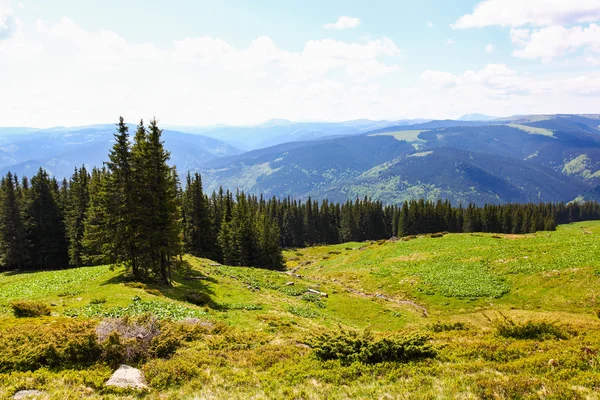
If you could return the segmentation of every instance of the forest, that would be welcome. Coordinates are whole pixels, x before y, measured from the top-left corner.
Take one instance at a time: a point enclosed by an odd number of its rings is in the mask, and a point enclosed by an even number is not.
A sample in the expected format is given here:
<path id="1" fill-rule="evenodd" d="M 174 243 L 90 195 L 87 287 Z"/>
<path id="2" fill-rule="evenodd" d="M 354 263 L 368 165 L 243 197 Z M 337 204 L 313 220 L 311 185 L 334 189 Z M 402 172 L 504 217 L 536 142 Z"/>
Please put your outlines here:
<path id="1" fill-rule="evenodd" d="M 146 125 L 141 121 L 132 137 L 124 121 L 121 117 L 114 135 L 114 144 L 104 165 L 89 170 L 84 166 L 76 168 L 70 179 L 59 182 L 41 168 L 31 179 L 8 173 L 2 178 L 0 188 L 0 269 L 5 270 L 39 270 L 107 264 L 123 264 L 133 279 L 144 281 L 171 282 L 171 265 L 185 254 L 208 258 L 231 266 L 250 266 L 277 270 L 285 268 L 281 249 L 359 241 L 376 240 L 438 232 L 480 232 L 516 234 L 555 230 L 558 224 L 600 219 L 600 204 L 593 202 L 485 205 L 481 207 L 471 204 L 454 206 L 448 201 L 413 200 L 395 205 L 363 198 L 341 204 L 310 199 L 273 198 L 221 190 L 210 194 L 204 193 L 200 173 L 188 174 L 182 186 L 175 166 L 169 166 L 169 152 L 164 148 L 160 129 L 155 119 Z"/>

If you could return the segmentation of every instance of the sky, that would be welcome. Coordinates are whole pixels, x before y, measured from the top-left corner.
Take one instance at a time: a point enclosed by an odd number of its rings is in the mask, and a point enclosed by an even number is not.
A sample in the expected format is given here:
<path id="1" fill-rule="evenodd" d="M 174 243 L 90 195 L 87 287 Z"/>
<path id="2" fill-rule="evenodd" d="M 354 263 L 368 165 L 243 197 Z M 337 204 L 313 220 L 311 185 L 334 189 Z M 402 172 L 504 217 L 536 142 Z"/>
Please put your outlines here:
<path id="1" fill-rule="evenodd" d="M 0 0 L 0 126 L 29 126 L 41 128 L 115 122 L 121 114 L 129 122 L 155 117 L 164 124 L 199 126 L 219 124 L 246 125 L 277 118 L 299 121 L 338 121 L 358 119 L 455 118 L 471 112 L 495 116 L 554 113 L 600 113 L 600 0 L 345 0 L 211 0 L 85 0 Z"/>

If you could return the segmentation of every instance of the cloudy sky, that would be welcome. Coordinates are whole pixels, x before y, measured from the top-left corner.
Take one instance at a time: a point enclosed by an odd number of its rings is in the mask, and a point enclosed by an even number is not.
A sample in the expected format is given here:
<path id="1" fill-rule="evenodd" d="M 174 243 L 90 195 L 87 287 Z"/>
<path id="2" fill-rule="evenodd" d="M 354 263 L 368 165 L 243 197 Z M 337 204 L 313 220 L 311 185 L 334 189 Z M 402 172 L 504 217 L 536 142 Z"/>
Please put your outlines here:
<path id="1" fill-rule="evenodd" d="M 29 126 L 42 127 L 114 122 L 120 114 L 130 121 L 156 116 L 163 123 L 183 125 L 254 124 L 273 118 L 338 121 L 354 119 L 455 118 L 466 113 L 483 113 L 497 116 L 538 113 L 600 113 L 600 0 L 369 0 L 300 0 L 180 0 L 160 1 L 134 0 L 0 0 L 0 126 Z"/>

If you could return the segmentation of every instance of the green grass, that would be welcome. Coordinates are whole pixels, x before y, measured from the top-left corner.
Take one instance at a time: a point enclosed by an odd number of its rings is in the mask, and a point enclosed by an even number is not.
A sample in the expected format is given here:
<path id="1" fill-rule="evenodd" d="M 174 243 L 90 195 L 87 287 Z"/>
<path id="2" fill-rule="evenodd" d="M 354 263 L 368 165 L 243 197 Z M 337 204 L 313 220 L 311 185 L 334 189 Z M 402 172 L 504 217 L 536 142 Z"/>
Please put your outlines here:
<path id="1" fill-rule="evenodd" d="M 554 135 L 553 131 L 549 129 L 533 127 L 525 125 L 519 124 L 508 124 L 507 126 L 522 130 L 530 134 L 544 135 L 545 136 L 554 137 Z"/>
<path id="2" fill-rule="evenodd" d="M 426 141 L 418 137 L 420 133 L 428 131 L 426 130 L 406 130 L 404 131 L 386 132 L 368 135 L 371 136 L 391 136 L 400 141 L 425 143 Z"/>
<path id="3" fill-rule="evenodd" d="M 216 266 L 212 261 L 188 256 L 174 274 L 175 284 L 171 287 L 129 284 L 122 279 L 122 270 L 105 266 L 23 274 L 0 273 L 0 340 L 4 331 L 24 333 L 68 321 L 98 321 L 106 317 L 134 316 L 149 313 L 166 320 L 181 320 L 190 317 L 226 328 L 186 343 L 170 357 L 152 359 L 136 365 L 144 370 L 152 389 L 140 398 L 157 399 L 201 398 L 389 398 L 499 398 L 600 398 L 600 318 L 600 222 L 584 222 L 560 226 L 557 231 L 523 235 L 449 234 L 439 238 L 419 237 L 410 241 L 354 243 L 285 251 L 287 266 L 303 277 L 298 278 L 285 273 L 242 267 Z M 400 338 L 423 334 L 430 337 L 437 356 L 408 362 L 365 363 L 319 360 L 306 344 L 316 336 L 340 331 L 372 329 L 375 343 L 386 343 L 385 338 Z M 106 390 L 102 385 L 113 370 L 99 363 L 82 369 L 44 369 L 0 374 L 0 398 L 9 398 L 18 389 L 42 389 L 59 399 L 134 397 Z M 16 319 L 9 310 L 11 301 L 30 300 L 50 306 L 52 316 Z M 202 293 L 211 300 L 204 307 L 185 301 L 191 293 Z M 327 297 L 307 293 L 307 288 L 326 293 Z M 205 278 L 198 280 L 183 279 L 191 274 Z"/>

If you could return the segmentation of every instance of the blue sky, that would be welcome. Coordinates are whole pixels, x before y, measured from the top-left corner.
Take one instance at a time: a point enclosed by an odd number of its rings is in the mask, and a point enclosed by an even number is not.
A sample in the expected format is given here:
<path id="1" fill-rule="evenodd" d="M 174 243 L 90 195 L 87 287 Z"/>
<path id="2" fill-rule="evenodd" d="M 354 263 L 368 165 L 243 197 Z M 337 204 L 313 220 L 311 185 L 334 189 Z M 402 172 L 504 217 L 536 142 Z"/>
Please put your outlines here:
<path id="1" fill-rule="evenodd" d="M 500 116 L 533 113 L 595 113 L 600 103 L 600 0 L 539 0 L 307 1 L 208 1 L 190 0 L 154 1 L 0 0 L 0 110 L 0 126 L 32 126 L 79 125 L 114 121 L 122 113 L 129 121 L 156 115 L 164 123 L 184 125 L 253 124 L 272 118 L 337 121 L 353 119 L 450 118 L 477 112 Z"/>

